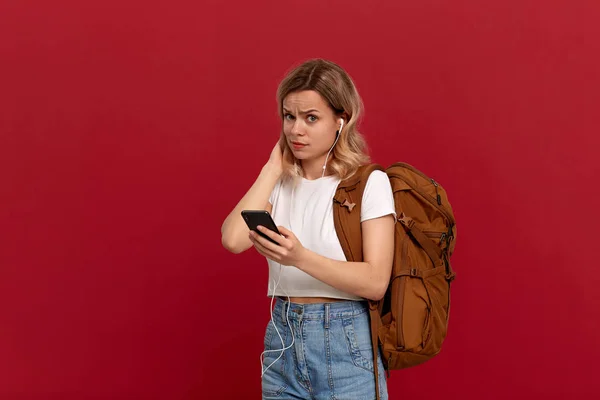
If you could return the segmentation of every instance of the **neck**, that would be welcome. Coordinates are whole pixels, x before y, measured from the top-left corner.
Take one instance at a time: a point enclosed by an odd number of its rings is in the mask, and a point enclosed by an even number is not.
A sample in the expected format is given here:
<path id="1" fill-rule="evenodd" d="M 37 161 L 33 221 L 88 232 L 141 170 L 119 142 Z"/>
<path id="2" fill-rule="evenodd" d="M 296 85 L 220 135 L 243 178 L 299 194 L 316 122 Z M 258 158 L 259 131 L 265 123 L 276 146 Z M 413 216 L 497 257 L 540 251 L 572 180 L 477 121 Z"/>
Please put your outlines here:
<path id="1" fill-rule="evenodd" d="M 316 160 L 301 160 L 301 164 L 304 174 L 304 178 L 310 180 L 314 180 L 323 177 L 323 166 L 325 162 L 325 156 L 322 157 Z M 329 166 L 331 160 L 331 156 L 327 162 L 327 167 L 324 176 L 332 175 Z"/>

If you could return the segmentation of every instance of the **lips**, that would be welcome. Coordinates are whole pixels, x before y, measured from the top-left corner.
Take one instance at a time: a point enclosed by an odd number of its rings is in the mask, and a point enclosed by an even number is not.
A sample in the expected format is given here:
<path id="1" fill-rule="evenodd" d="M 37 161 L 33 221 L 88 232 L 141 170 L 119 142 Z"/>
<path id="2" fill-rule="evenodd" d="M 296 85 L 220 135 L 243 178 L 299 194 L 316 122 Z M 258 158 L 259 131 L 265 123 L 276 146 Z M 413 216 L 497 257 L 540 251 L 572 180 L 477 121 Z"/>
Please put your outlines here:
<path id="1" fill-rule="evenodd" d="M 306 146 L 306 144 L 299 142 L 292 142 L 293 147 L 297 150 L 301 149 Z"/>

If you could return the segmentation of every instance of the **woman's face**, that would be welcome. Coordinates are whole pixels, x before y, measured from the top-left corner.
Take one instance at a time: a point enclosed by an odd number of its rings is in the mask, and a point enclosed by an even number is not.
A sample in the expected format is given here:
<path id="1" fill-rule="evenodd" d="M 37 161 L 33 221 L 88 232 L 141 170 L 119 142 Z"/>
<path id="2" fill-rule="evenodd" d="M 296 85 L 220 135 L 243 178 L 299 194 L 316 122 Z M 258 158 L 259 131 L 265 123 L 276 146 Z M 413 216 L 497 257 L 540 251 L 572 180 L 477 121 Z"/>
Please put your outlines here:
<path id="1" fill-rule="evenodd" d="M 336 115 L 326 101 L 315 91 L 311 90 L 289 93 L 283 100 L 283 129 L 288 145 L 297 159 L 302 160 L 317 160 L 322 157 L 324 158 L 334 142 L 339 123 L 336 119 Z"/>

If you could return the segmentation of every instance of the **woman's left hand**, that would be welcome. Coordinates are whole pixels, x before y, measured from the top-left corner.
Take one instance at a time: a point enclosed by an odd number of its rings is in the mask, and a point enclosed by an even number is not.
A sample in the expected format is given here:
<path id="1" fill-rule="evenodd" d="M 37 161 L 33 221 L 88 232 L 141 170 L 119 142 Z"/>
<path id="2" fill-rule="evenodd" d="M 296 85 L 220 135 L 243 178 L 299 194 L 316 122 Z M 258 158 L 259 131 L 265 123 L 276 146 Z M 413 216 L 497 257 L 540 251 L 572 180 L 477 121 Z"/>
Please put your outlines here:
<path id="1" fill-rule="evenodd" d="M 250 230 L 249 237 L 258 252 L 268 258 L 283 265 L 292 266 L 296 266 L 304 255 L 306 250 L 295 235 L 289 230 L 281 226 L 277 227 L 282 236 L 271 230 L 258 225 L 257 229 L 264 234 L 280 244 L 279 246 L 262 237 L 258 234 Z"/>

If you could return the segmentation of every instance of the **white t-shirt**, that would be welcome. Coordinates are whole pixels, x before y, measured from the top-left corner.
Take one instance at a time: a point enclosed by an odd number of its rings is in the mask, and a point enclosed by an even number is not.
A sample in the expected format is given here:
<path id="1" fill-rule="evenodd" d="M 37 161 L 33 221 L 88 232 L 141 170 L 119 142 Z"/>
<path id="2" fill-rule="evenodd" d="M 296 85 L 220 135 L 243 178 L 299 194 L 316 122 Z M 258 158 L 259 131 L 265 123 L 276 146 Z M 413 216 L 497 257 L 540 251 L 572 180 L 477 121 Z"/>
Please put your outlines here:
<path id="1" fill-rule="evenodd" d="M 291 179 L 283 185 L 281 179 L 277 182 L 268 201 L 273 205 L 271 214 L 276 225 L 285 227 L 293 232 L 305 248 L 323 256 L 336 260 L 347 261 L 335 230 L 333 212 L 333 198 L 340 180 L 333 175 L 313 180 L 301 178 L 294 189 Z M 269 267 L 269 280 L 268 295 L 298 297 L 327 297 L 354 300 L 362 300 L 362 298 L 339 290 L 315 278 L 293 266 L 282 265 L 267 258 Z M 362 200 L 360 222 L 392 214 L 396 217 L 393 195 L 390 182 L 385 172 L 376 170 L 369 175 Z M 279 278 L 279 282 L 275 292 L 273 290 Z"/>

